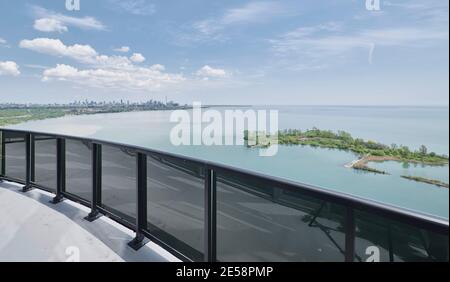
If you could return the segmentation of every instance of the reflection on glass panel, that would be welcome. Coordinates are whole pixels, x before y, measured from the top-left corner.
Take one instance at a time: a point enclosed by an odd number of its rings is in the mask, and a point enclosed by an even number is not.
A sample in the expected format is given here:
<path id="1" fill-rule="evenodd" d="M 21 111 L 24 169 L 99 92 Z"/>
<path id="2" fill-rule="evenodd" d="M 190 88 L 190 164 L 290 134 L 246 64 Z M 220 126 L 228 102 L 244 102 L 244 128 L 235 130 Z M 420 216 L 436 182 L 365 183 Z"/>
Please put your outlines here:
<path id="1" fill-rule="evenodd" d="M 90 202 L 92 197 L 92 144 L 82 141 L 66 139 L 65 148 L 66 146 L 66 192 L 70 193 Z"/>
<path id="2" fill-rule="evenodd" d="M 185 244 L 202 254 L 204 249 L 203 243 L 204 233 L 204 170 L 203 166 L 199 166 L 188 162 L 149 155 L 147 159 L 148 179 L 147 202 L 149 230 L 157 232 L 162 230 L 177 239 L 159 238 L 170 244 L 178 244 L 177 247 L 181 248 Z"/>
<path id="3" fill-rule="evenodd" d="M 390 261 L 389 253 L 390 243 L 393 241 L 389 241 L 390 226 L 386 219 L 373 216 L 355 211 L 356 238 L 355 239 L 355 261 L 379 261 L 386 262 Z"/>
<path id="4" fill-rule="evenodd" d="M 20 180 L 25 181 L 26 179 L 26 143 L 25 134 L 19 133 L 8 132 L 4 132 L 5 136 L 5 164 L 6 176 Z"/>
<path id="5" fill-rule="evenodd" d="M 136 160 L 135 153 L 122 149 L 110 146 L 102 146 L 102 191 L 101 195 L 102 199 L 102 206 L 119 212 L 128 220 L 134 222 L 134 218 L 136 217 L 136 206 L 137 202 L 136 197 Z"/>
<path id="6" fill-rule="evenodd" d="M 355 250 L 355 260 L 360 261 L 376 261 L 387 262 L 392 260 L 396 262 L 401 261 L 448 261 L 448 237 L 437 234 L 418 228 L 383 218 L 363 212 L 355 212 L 356 231 Z"/>
<path id="7" fill-rule="evenodd" d="M 266 183 L 232 175 L 217 174 L 217 258 L 221 261 L 345 261 L 345 236 L 344 232 L 345 212 L 344 207 L 306 196 L 296 191 L 283 191 L 275 187 L 271 187 Z"/>
<path id="8" fill-rule="evenodd" d="M 35 160 L 35 171 L 34 182 L 39 185 L 52 190 L 56 190 L 57 180 L 57 159 L 56 155 L 57 151 L 57 142 L 56 138 L 40 135 L 42 136 L 35 136 L 34 140 Z"/>

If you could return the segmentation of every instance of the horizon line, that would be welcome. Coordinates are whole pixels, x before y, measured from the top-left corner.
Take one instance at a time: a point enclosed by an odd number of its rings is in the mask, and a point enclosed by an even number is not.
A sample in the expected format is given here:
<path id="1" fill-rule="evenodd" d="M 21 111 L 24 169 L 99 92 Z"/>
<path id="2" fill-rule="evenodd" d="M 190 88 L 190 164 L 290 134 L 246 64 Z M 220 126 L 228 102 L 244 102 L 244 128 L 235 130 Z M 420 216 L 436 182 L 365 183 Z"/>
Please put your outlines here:
<path id="1" fill-rule="evenodd" d="M 249 104 L 245 103 L 239 104 L 216 104 L 202 103 L 203 106 L 216 107 L 238 106 L 241 107 L 270 106 L 289 106 L 312 107 L 434 107 L 449 108 L 450 106 L 449 104 L 444 105 L 440 104 L 431 104 L 427 105 L 421 104 Z M 11 102 L 0 102 L 0 106 L 5 105 L 10 105 L 12 104 L 24 106 L 31 105 L 37 106 L 56 105 L 66 105 L 73 104 L 73 102 L 57 102 L 37 103 Z M 108 103 L 117 102 L 115 99 L 111 101 L 88 101 L 99 103 L 104 102 Z M 192 106 L 192 104 L 185 104 L 175 101 L 171 102 L 177 103 L 182 106 L 185 105 Z M 135 103 L 144 103 L 147 101 L 129 101 Z"/>

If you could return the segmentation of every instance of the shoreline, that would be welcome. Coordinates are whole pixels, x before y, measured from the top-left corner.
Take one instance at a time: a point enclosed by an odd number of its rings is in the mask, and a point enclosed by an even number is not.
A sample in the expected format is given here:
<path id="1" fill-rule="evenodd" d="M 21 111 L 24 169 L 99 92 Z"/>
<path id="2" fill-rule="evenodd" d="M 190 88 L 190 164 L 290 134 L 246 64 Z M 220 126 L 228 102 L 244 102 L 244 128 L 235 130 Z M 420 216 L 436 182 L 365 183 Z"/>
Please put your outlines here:
<path id="1" fill-rule="evenodd" d="M 353 161 L 343 166 L 345 167 L 373 173 L 387 175 L 391 175 L 387 172 L 374 169 L 368 166 L 368 162 L 380 162 L 391 161 L 402 162 L 401 159 L 389 156 L 365 156 L 361 158 Z M 417 182 L 436 186 L 440 188 L 449 188 L 449 184 L 438 180 L 415 176 L 407 175 L 401 175 L 400 177 L 404 179 Z"/>
<path id="2" fill-rule="evenodd" d="M 408 180 L 417 182 L 424 183 L 436 186 L 442 188 L 449 188 L 449 184 L 438 180 L 430 179 L 422 177 L 413 176 L 407 175 L 402 175 L 401 177 Z"/>
<path id="3" fill-rule="evenodd" d="M 355 153 L 359 158 L 343 165 L 345 168 L 349 168 L 365 172 L 383 175 L 390 175 L 389 172 L 376 169 L 369 166 L 369 162 L 382 162 L 391 161 L 420 164 L 431 166 L 448 166 L 449 160 L 448 155 L 439 155 L 433 152 L 429 152 L 427 147 L 423 145 L 417 150 L 413 151 L 406 146 L 393 144 L 389 146 L 378 142 L 359 138 L 354 138 L 350 133 L 343 131 L 334 132 L 329 130 L 321 130 L 317 128 L 305 131 L 294 129 L 288 129 L 278 132 L 277 139 L 279 145 L 287 145 L 310 146 L 316 148 L 324 148 Z M 266 138 L 262 138 L 265 140 L 270 136 L 263 132 L 249 132 L 247 129 L 244 133 L 244 141 L 252 140 L 256 139 L 256 145 L 246 145 L 251 148 L 260 147 L 267 144 L 262 142 L 258 143 L 260 135 L 264 134 Z M 405 179 L 448 188 L 448 184 L 434 179 L 413 176 L 403 177 Z"/>
<path id="4" fill-rule="evenodd" d="M 356 160 L 355 159 L 353 166 L 358 165 L 362 165 L 360 166 L 366 165 L 370 162 L 380 162 L 391 161 L 402 162 L 411 163 L 422 164 L 430 166 L 444 166 L 449 164 L 447 163 L 436 163 L 424 161 L 413 160 L 403 159 L 398 157 L 390 156 L 378 156 L 368 155 Z"/>
<path id="5" fill-rule="evenodd" d="M 53 111 L 51 114 L 45 113 L 38 108 L 21 109 L 7 108 L 0 108 L 0 128 L 8 128 L 6 127 L 22 124 L 28 122 L 51 119 L 67 117 L 74 116 L 86 116 L 104 114 L 113 114 L 126 113 L 141 112 L 162 111 L 183 110 L 187 110 L 192 109 L 192 106 L 180 106 L 172 108 L 150 109 L 139 109 L 117 110 L 98 110 L 74 112 L 69 109 L 63 108 L 49 108 Z M 9 110 L 36 111 L 27 115 L 15 116 L 7 116 L 9 115 L 2 116 L 2 111 L 7 111 Z M 202 108 L 207 108 L 210 106 L 202 106 Z M 41 116 L 42 112 L 45 114 Z"/>
<path id="6" fill-rule="evenodd" d="M 365 155 L 367 156 L 362 157 L 344 165 L 344 167 L 348 168 L 363 167 L 367 167 L 368 162 L 378 162 L 393 161 L 402 162 L 401 158 L 397 158 L 392 156 L 377 156 Z"/>

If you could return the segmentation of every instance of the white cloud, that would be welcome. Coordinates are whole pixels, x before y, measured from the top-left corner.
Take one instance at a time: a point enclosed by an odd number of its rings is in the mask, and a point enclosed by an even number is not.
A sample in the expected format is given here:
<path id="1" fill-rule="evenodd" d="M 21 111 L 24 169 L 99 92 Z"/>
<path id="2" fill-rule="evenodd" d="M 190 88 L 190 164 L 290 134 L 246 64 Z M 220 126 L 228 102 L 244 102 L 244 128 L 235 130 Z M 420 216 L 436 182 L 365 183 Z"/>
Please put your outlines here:
<path id="1" fill-rule="evenodd" d="M 41 53 L 59 57 L 65 57 L 73 59 L 89 66 L 85 69 L 81 69 L 76 67 L 65 64 L 58 64 L 56 67 L 47 69 L 43 72 L 42 80 L 47 82 L 56 80 L 59 81 L 65 81 L 82 86 L 110 89 L 152 91 L 157 90 L 167 85 L 177 84 L 187 79 L 183 75 L 167 73 L 163 65 L 157 64 L 147 67 L 140 67 L 132 63 L 139 63 L 145 61 L 144 55 L 137 53 L 133 54 L 130 58 L 123 56 L 110 56 L 99 54 L 94 48 L 89 45 L 82 45 L 78 44 L 70 45 L 65 45 L 60 39 L 39 38 L 31 40 L 22 40 L 18 46 Z"/>
<path id="2" fill-rule="evenodd" d="M 142 62 L 146 59 L 140 54 L 134 54 L 130 59 L 124 56 L 108 56 L 99 54 L 94 48 L 89 45 L 73 44 L 75 45 L 65 45 L 60 39 L 39 38 L 31 40 L 22 40 L 19 45 L 20 47 L 44 54 L 60 57 L 66 57 L 85 64 L 95 65 L 96 67 L 107 68 L 128 68 L 132 66 L 132 62 Z"/>
<path id="3" fill-rule="evenodd" d="M 291 38 L 304 38 L 308 36 L 314 35 L 320 32 L 335 32 L 342 31 L 342 26 L 340 23 L 334 22 L 326 22 L 328 23 L 320 24 L 315 26 L 301 27 L 294 30 L 283 35 L 282 38 L 290 39 Z"/>
<path id="4" fill-rule="evenodd" d="M 224 24 L 247 23 L 252 22 L 259 22 L 267 20 L 271 17 L 282 14 L 285 12 L 277 2 L 268 2 L 260 1 L 258 2 L 251 2 L 246 5 L 242 7 L 231 9 L 226 12 L 221 21 Z"/>
<path id="5" fill-rule="evenodd" d="M 448 40 L 448 32 L 430 28 L 415 28 L 411 27 L 399 28 L 370 29 L 357 32 L 349 33 L 344 34 L 342 28 L 337 24 L 326 24 L 310 27 L 303 27 L 287 33 L 276 39 L 270 41 L 276 54 L 283 56 L 289 56 L 298 59 L 326 60 L 329 61 L 331 57 L 336 57 L 352 54 L 352 51 L 359 49 L 367 51 L 369 63 L 372 63 L 375 47 L 414 46 L 415 47 L 428 44 L 440 40 Z"/>
<path id="6" fill-rule="evenodd" d="M 130 47 L 126 46 L 121 46 L 123 47 L 112 49 L 117 52 L 128 53 L 130 51 Z"/>
<path id="7" fill-rule="evenodd" d="M 71 77 L 75 77 L 78 73 L 78 69 L 71 66 L 62 64 L 58 64 L 55 68 L 48 69 L 44 71 L 43 76 L 44 76 L 44 80 L 48 80 L 51 77 L 56 77 L 60 79 L 65 79 Z"/>
<path id="8" fill-rule="evenodd" d="M 20 75 L 19 67 L 15 62 L 11 61 L 0 61 L 0 75 L 7 75 L 16 76 Z"/>
<path id="9" fill-rule="evenodd" d="M 68 28 L 60 21 L 56 19 L 52 18 L 43 18 L 35 21 L 34 25 L 34 29 L 44 32 L 60 32 L 58 33 L 67 32 Z"/>
<path id="10" fill-rule="evenodd" d="M 165 67 L 163 65 L 159 64 L 155 64 L 151 66 L 150 69 L 158 71 L 164 71 L 165 69 Z"/>
<path id="11" fill-rule="evenodd" d="M 44 54 L 60 57 L 65 57 L 70 58 L 85 64 L 95 65 L 97 67 L 106 68 L 127 68 L 131 67 L 133 62 L 140 63 L 145 61 L 145 57 L 141 54 L 135 53 L 130 59 L 124 56 L 108 56 L 99 54 L 94 48 L 89 45 L 73 44 L 75 45 L 65 45 L 60 39 L 39 38 L 31 40 L 22 40 L 19 45 L 20 47 Z"/>
<path id="12" fill-rule="evenodd" d="M 11 46 L 9 46 L 7 41 L 5 39 L 1 38 L 0 39 L 0 47 L 4 47 L 8 48 Z"/>
<path id="13" fill-rule="evenodd" d="M 35 69 L 48 69 L 49 67 L 41 65 L 31 64 L 24 64 L 26 65 L 22 65 L 28 68 Z"/>
<path id="14" fill-rule="evenodd" d="M 129 58 L 122 56 L 109 56 L 100 54 L 93 48 L 89 45 L 85 45 L 75 44 L 70 46 L 66 45 L 58 39 L 41 38 L 37 38 L 32 40 L 22 40 L 19 47 L 28 49 L 45 54 L 61 57 L 66 57 L 71 58 L 88 66 L 83 69 L 65 64 L 58 64 L 56 67 L 47 69 L 43 72 L 42 81 L 65 81 L 82 86 L 110 89 L 150 91 L 157 90 L 167 85 L 177 84 L 186 80 L 184 76 L 180 74 L 173 74 L 166 72 L 163 65 L 157 64 L 147 67 L 141 67 L 134 64 L 144 62 L 146 58 L 141 54 L 135 53 Z"/>
<path id="15" fill-rule="evenodd" d="M 229 26 L 239 24 L 258 23 L 268 21 L 274 17 L 285 14 L 286 12 L 278 2 L 270 1 L 261 1 L 257 2 L 251 2 L 241 7 L 227 10 L 221 17 L 213 19 L 207 19 L 193 23 L 193 28 L 203 34 L 212 35 L 224 29 Z"/>
<path id="16" fill-rule="evenodd" d="M 177 84 L 186 80 L 186 78 L 179 74 L 171 74 L 163 72 L 164 67 L 160 65 L 151 66 L 147 68 L 132 66 L 127 69 L 121 69 L 101 68 L 81 70 L 71 66 L 59 64 L 54 68 L 45 70 L 43 74 L 43 81 L 59 80 L 72 82 L 80 85 L 92 87 L 113 89 L 128 90 L 155 91 L 167 85 Z"/>
<path id="17" fill-rule="evenodd" d="M 99 67 L 118 68 L 126 68 L 131 66 L 132 64 L 130 60 L 126 57 L 122 56 L 116 56 L 98 55 L 100 56 L 96 56 L 93 60 L 95 61 L 91 64 L 98 65 Z"/>
<path id="18" fill-rule="evenodd" d="M 75 44 L 71 46 L 67 46 L 58 39 L 41 38 L 37 38 L 32 40 L 22 40 L 19 45 L 21 49 L 22 48 L 32 50 L 37 52 L 54 56 L 63 57 L 68 57 L 76 60 L 82 62 L 93 62 L 98 53 L 89 45 L 85 45 Z"/>
<path id="19" fill-rule="evenodd" d="M 142 54 L 138 53 L 134 53 L 130 58 L 130 60 L 136 63 L 141 63 L 145 61 L 146 60 L 144 56 Z"/>
<path id="20" fill-rule="evenodd" d="M 229 74 L 224 70 L 223 69 L 213 68 L 207 65 L 206 65 L 196 72 L 196 75 L 201 76 L 207 78 L 209 77 L 214 78 L 223 78 L 228 76 Z"/>
<path id="21" fill-rule="evenodd" d="M 33 11 L 35 15 L 38 19 L 35 21 L 34 28 L 40 31 L 47 32 L 64 32 L 68 31 L 68 27 L 71 26 L 83 29 L 90 30 L 106 30 L 106 26 L 102 23 L 96 19 L 92 17 L 86 17 L 80 18 L 69 16 L 59 13 L 54 12 L 37 6 L 33 6 Z"/>
<path id="22" fill-rule="evenodd" d="M 156 12 L 156 8 L 155 5 L 144 0 L 109 0 L 110 4 L 117 9 L 123 10 L 124 11 L 135 15 L 146 16 L 154 14 Z"/>
<path id="23" fill-rule="evenodd" d="M 391 46 L 408 45 L 414 42 L 426 42 L 438 40 L 447 40 L 448 42 L 449 36 L 448 31 L 442 30 L 434 30 L 423 28 L 412 28 L 408 27 L 406 28 L 398 28 L 382 29 L 368 30 L 360 33 L 357 37 L 374 42 L 378 45 Z"/>

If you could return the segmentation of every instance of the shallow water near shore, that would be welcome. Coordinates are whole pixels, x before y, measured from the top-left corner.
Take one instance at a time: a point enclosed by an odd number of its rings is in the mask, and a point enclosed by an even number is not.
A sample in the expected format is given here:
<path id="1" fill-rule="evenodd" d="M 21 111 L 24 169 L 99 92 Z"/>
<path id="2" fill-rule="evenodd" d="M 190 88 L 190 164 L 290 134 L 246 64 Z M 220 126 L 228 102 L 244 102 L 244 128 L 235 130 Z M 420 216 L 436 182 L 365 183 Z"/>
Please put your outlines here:
<path id="1" fill-rule="evenodd" d="M 429 179 L 438 180 L 445 183 L 449 183 L 449 169 L 448 165 L 444 166 L 433 166 L 414 163 L 408 163 L 393 161 L 388 161 L 386 162 L 370 162 L 368 165 L 373 168 L 383 171 L 386 171 L 393 175 L 398 176 L 416 176 L 425 178 Z"/>
<path id="2" fill-rule="evenodd" d="M 173 146 L 169 139 L 169 133 L 175 124 L 169 122 L 170 112 L 155 111 L 112 114 L 102 114 L 86 116 L 68 116 L 61 118 L 30 122 L 10 127 L 14 128 L 98 138 L 162 150 L 230 165 L 271 175 L 347 193 L 361 197 L 449 219 L 449 193 L 448 189 L 438 187 L 401 178 L 401 174 L 425 177 L 439 180 L 449 183 L 448 166 L 437 167 L 410 164 L 408 168 L 397 162 L 370 163 L 371 167 L 387 171 L 391 175 L 381 175 L 353 170 L 344 166 L 358 158 L 354 153 L 341 151 L 298 146 L 280 146 L 277 154 L 273 157 L 260 157 L 257 149 L 251 149 L 241 146 Z M 266 106 L 253 109 L 279 109 L 280 129 L 295 128 L 304 130 L 315 126 L 321 129 L 342 130 L 350 132 L 353 136 L 376 141 L 387 144 L 395 143 L 409 146 L 415 150 L 424 143 L 429 150 L 441 154 L 448 154 L 449 135 L 448 128 L 449 119 L 448 108 L 394 107 L 339 107 L 329 106 L 325 107 L 287 106 L 282 107 Z M 216 108 L 221 111 L 226 108 Z"/>

